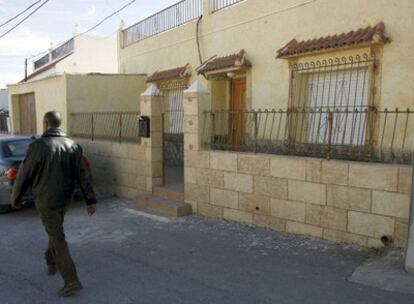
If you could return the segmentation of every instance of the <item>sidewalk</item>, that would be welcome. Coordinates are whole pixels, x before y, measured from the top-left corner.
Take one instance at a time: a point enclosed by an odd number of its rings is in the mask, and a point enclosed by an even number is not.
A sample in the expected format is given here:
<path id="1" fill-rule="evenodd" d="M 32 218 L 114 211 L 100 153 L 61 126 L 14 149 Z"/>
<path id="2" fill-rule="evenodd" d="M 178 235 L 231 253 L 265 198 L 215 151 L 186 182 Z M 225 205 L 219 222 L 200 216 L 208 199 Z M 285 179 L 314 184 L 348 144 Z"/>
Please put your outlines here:
<path id="1" fill-rule="evenodd" d="M 196 216 L 180 219 L 170 219 L 153 216 L 149 217 L 128 208 L 132 203 L 119 199 L 108 199 L 100 202 L 98 215 L 88 218 L 82 205 L 76 205 L 69 211 L 65 225 L 68 241 L 82 281 L 85 288 L 75 299 L 59 299 L 55 294 L 62 284 L 60 277 L 46 277 L 42 251 L 46 245 L 46 236 L 34 210 L 28 210 L 0 216 L 0 303 L 156 303 L 207 303 L 211 304 L 226 303 L 249 304 L 322 303 L 413 303 L 414 294 L 380 289 L 365 280 L 362 284 L 348 281 L 355 270 L 366 262 L 381 260 L 374 251 L 352 246 L 342 246 L 316 239 L 288 235 L 214 219 L 209 219 Z"/>

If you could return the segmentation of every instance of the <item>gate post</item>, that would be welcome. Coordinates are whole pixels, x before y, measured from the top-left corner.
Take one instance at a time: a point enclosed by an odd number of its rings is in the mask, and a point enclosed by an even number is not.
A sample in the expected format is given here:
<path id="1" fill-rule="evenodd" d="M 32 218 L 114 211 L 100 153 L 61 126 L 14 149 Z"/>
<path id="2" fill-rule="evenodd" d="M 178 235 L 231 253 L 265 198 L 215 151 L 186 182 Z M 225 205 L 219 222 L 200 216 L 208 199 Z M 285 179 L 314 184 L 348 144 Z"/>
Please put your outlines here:
<path id="1" fill-rule="evenodd" d="M 151 84 L 144 93 L 141 94 L 140 104 L 141 114 L 143 116 L 148 116 L 150 119 L 150 138 L 142 138 L 141 144 L 144 146 L 145 152 L 145 164 L 143 170 L 145 170 L 146 182 L 146 192 L 153 194 L 153 187 L 162 185 L 163 181 L 163 172 L 162 161 L 163 157 L 162 142 L 162 123 L 163 97 L 161 91 L 153 84 Z"/>
<path id="2" fill-rule="evenodd" d="M 206 122 L 206 118 L 204 112 L 211 109 L 210 93 L 203 83 L 197 79 L 184 93 L 184 151 L 198 151 L 202 149 L 203 142 L 203 134 L 205 130 Z"/>
<path id="3" fill-rule="evenodd" d="M 206 126 L 207 128 L 206 119 L 210 119 L 210 115 L 206 116 L 203 112 L 211 109 L 211 102 L 210 93 L 206 87 L 201 81 L 197 80 L 184 93 L 184 168 L 185 172 L 184 181 L 185 202 L 192 205 L 193 212 L 197 212 L 197 202 L 188 200 L 188 198 L 191 194 L 191 183 L 195 182 L 188 180 L 189 170 L 193 170 L 195 168 L 190 168 L 189 163 L 193 164 L 193 167 L 202 168 L 203 164 L 199 162 L 199 158 L 204 160 L 209 158 L 209 152 L 200 150 L 206 149 L 203 146 L 203 137 Z"/>

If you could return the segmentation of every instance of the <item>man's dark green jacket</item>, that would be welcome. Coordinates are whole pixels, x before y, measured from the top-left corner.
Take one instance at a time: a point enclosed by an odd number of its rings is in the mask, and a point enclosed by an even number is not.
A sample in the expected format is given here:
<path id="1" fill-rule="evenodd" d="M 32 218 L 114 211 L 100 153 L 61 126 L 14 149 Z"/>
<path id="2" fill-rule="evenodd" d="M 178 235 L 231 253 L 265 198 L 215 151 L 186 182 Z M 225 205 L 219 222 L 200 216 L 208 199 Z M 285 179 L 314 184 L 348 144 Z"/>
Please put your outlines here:
<path id="1" fill-rule="evenodd" d="M 90 179 L 85 170 L 83 162 L 83 155 L 82 148 L 72 140 L 67 137 L 59 128 L 53 128 L 47 130 L 41 137 L 30 144 L 25 158 L 19 169 L 18 175 L 13 189 L 12 198 L 12 204 L 17 205 L 27 190 L 31 187 L 37 209 L 52 208 L 61 208 L 68 204 L 72 199 L 76 183 L 78 183 L 88 205 L 97 203 Z"/>

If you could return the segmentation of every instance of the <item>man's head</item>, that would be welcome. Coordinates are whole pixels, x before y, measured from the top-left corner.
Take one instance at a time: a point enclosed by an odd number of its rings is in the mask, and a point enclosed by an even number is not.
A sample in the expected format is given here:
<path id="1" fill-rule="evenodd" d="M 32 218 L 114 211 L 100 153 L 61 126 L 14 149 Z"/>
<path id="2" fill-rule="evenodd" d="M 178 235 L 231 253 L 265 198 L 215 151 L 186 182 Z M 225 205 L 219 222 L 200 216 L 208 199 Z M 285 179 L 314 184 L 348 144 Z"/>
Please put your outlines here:
<path id="1" fill-rule="evenodd" d="M 62 121 L 60 112 L 54 111 L 50 111 L 45 114 L 43 120 L 43 126 L 45 131 L 51 128 L 59 128 L 61 125 L 61 121 Z"/>

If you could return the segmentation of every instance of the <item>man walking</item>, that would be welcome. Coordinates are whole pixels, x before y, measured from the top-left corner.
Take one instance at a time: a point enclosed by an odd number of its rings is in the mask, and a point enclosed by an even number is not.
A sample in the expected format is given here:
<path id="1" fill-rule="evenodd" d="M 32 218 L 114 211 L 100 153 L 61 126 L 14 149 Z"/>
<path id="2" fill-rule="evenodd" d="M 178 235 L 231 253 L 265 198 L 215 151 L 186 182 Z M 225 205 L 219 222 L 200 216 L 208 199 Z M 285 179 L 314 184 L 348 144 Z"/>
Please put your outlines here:
<path id="1" fill-rule="evenodd" d="M 29 146 L 25 159 L 19 170 L 12 194 L 12 206 L 17 209 L 21 208 L 20 199 L 30 187 L 33 193 L 36 207 L 49 238 L 49 242 L 45 257 L 48 268 L 48 274 L 52 275 L 59 271 L 65 283 L 64 287 L 58 292 L 62 296 L 70 296 L 82 288 L 65 239 L 63 223 L 67 205 L 72 200 L 75 184 L 78 183 L 86 201 L 88 214 L 93 215 L 96 210 L 96 199 L 92 186 L 84 168 L 82 150 L 80 146 L 66 136 L 60 128 L 61 124 L 61 116 L 59 112 L 52 111 L 45 114 L 43 122 L 44 128 L 44 134 Z"/>

